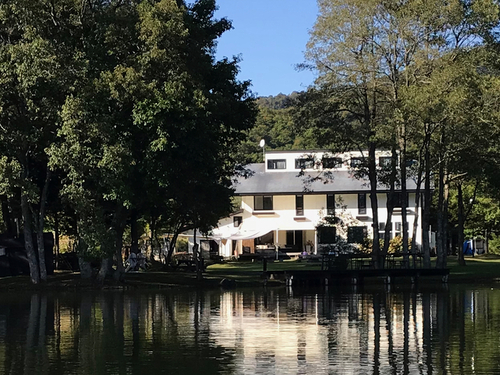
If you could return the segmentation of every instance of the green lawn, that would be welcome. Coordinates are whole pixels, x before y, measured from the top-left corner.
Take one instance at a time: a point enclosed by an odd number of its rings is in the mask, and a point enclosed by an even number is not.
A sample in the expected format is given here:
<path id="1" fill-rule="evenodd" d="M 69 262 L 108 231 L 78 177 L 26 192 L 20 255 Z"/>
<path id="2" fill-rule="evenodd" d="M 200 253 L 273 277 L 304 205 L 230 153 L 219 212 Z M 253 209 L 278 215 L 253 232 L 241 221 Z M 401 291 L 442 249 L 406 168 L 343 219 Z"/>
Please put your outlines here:
<path id="1" fill-rule="evenodd" d="M 447 264 L 450 269 L 449 282 L 482 281 L 500 281 L 500 256 L 494 255 L 483 255 L 474 257 L 466 257 L 466 266 L 459 266 L 456 257 L 452 256 L 448 257 Z M 239 277 L 262 271 L 262 262 L 257 262 L 253 263 L 249 262 L 230 262 L 228 263 L 216 264 L 208 267 L 207 274 L 212 276 Z M 316 263 L 300 262 L 291 260 L 280 262 L 268 262 L 268 270 L 318 270 L 322 267 L 320 262 Z M 433 267 L 435 263 L 435 257 L 432 261 Z"/>
<path id="2" fill-rule="evenodd" d="M 484 256 L 466 257 L 466 266 L 459 266 L 455 257 L 448 257 L 448 266 L 450 269 L 450 281 L 478 281 L 485 280 L 500 281 L 500 257 L 496 255 L 482 255 Z"/>
<path id="3" fill-rule="evenodd" d="M 125 283 L 116 283 L 111 280 L 106 280 L 105 287 L 116 288 L 130 287 L 137 288 L 180 287 L 189 286 L 209 288 L 217 287 L 222 279 L 234 279 L 239 286 L 261 287 L 264 280 L 262 276 L 263 266 L 262 262 L 227 262 L 209 266 L 204 274 L 202 281 L 197 280 L 194 272 L 185 271 L 169 272 L 144 272 L 125 274 Z M 459 266 L 455 257 L 448 257 L 448 266 L 450 270 L 449 282 L 486 283 L 500 281 L 500 256 L 488 255 L 473 257 L 466 257 L 466 266 Z M 0 289 L 6 291 L 10 290 L 47 288 L 64 290 L 86 288 L 96 286 L 80 279 L 79 273 L 61 272 L 49 277 L 47 284 L 35 288 L 30 282 L 28 276 L 8 277 L 0 278 Z M 321 263 L 299 262 L 292 259 L 280 262 L 268 262 L 268 271 L 305 270 L 321 270 Z M 278 281 L 268 282 L 268 285 L 281 285 Z"/>

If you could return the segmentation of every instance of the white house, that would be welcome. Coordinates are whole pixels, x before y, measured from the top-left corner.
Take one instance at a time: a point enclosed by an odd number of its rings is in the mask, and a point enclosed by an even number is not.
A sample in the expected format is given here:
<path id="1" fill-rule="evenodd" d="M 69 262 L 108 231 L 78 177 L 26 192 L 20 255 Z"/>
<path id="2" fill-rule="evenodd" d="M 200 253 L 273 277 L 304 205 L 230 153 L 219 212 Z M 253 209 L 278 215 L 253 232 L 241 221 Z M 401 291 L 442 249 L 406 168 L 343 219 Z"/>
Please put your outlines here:
<path id="1" fill-rule="evenodd" d="M 361 152 L 351 152 L 339 154 L 332 154 L 326 151 L 270 151 L 265 154 L 265 162 L 252 164 L 247 167 L 252 171 L 250 178 L 239 178 L 235 188 L 235 195 L 241 198 L 241 209 L 227 218 L 222 219 L 208 238 L 198 236 L 202 250 L 216 252 L 225 257 L 257 252 L 277 246 L 288 252 L 320 252 L 323 244 L 331 242 L 331 231 L 318 228 L 326 217 L 339 217 L 343 226 L 337 226 L 336 235 L 344 236 L 348 242 L 359 242 L 364 236 L 373 237 L 371 204 L 369 198 L 370 188 L 368 180 L 355 177 L 356 169 L 362 161 Z M 407 198 L 403 199 L 399 191 L 392 219 L 393 226 L 391 237 L 402 235 L 401 205 L 407 202 L 408 226 L 411 238 L 415 216 L 415 199 L 416 183 L 411 179 L 407 179 Z M 377 187 L 378 197 L 379 232 L 384 232 L 387 216 L 386 202 L 389 188 L 381 184 Z M 390 152 L 380 151 L 377 154 L 377 165 L 382 168 L 391 162 Z M 421 242 L 421 224 L 419 219 L 416 241 L 418 246 Z M 423 217 L 419 211 L 418 219 Z"/>

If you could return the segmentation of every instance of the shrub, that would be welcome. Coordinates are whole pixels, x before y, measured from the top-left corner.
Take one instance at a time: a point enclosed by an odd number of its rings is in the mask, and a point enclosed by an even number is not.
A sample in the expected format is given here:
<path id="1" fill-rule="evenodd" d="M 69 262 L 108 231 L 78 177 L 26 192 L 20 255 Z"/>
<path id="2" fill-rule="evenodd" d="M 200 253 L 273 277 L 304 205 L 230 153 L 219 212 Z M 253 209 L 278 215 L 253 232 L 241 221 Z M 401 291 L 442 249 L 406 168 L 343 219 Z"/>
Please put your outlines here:
<path id="1" fill-rule="evenodd" d="M 389 254 L 400 253 L 403 251 L 403 240 L 401 236 L 397 236 L 390 240 L 388 251 Z M 408 240 L 408 248 L 411 253 L 411 243 L 412 239 L 410 237 Z"/>

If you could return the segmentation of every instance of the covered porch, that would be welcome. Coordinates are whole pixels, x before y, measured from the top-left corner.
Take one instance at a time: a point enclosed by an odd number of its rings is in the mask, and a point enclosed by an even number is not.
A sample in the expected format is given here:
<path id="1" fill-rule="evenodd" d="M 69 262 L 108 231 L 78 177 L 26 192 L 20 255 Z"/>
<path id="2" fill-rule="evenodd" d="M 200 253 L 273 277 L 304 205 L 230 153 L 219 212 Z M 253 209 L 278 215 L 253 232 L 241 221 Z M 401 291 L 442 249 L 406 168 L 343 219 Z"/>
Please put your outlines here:
<path id="1" fill-rule="evenodd" d="M 276 228 L 271 230 L 267 229 L 243 233 L 236 233 L 226 238 L 221 238 L 221 255 L 227 257 L 233 256 L 237 258 L 251 254 L 260 255 L 268 255 L 272 252 L 278 251 L 291 257 L 297 257 L 301 254 L 317 254 L 317 238 L 315 230 L 307 229 L 286 229 Z"/>

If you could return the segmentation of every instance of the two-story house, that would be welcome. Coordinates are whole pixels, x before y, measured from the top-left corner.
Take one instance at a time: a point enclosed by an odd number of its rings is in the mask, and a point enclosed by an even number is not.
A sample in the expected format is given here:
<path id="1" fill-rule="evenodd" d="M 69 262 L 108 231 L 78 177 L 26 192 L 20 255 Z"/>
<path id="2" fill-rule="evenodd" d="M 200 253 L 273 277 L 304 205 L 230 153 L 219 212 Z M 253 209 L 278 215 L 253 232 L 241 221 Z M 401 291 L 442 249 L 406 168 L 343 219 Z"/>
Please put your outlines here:
<path id="1" fill-rule="evenodd" d="M 230 216 L 221 220 L 209 238 L 200 237 L 202 249 L 216 251 L 224 257 L 235 256 L 277 246 L 288 252 L 321 252 L 322 246 L 334 241 L 335 236 L 343 236 L 347 242 L 361 242 L 364 237 L 373 237 L 372 213 L 369 195 L 370 187 L 367 179 L 358 178 L 356 173 L 364 161 L 360 152 L 351 152 L 339 154 L 332 154 L 326 151 L 270 151 L 265 154 L 265 162 L 248 165 L 252 173 L 250 177 L 239 179 L 235 187 L 235 195 L 241 199 L 241 209 Z M 407 197 L 402 197 L 400 192 L 396 192 L 396 205 L 392 219 L 392 230 L 391 237 L 402 235 L 401 204 L 407 204 L 407 220 L 411 238 L 415 212 L 415 182 L 411 178 L 407 182 Z M 383 233 L 387 216 L 386 204 L 389 187 L 381 184 L 377 188 L 379 225 L 378 230 Z M 343 230 L 336 229 L 332 237 L 331 232 L 320 228 L 325 221 L 325 217 L 337 217 Z M 377 164 L 381 169 L 391 164 L 390 152 L 380 151 L 377 154 Z M 416 239 L 417 246 L 421 243 L 421 226 L 419 221 Z M 422 216 L 419 211 L 418 219 Z"/>

